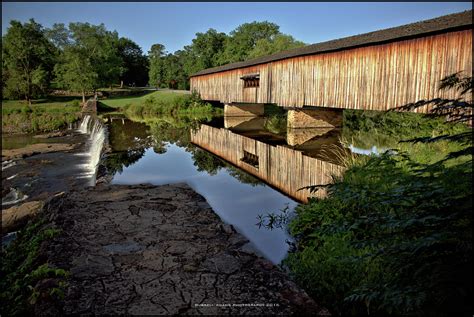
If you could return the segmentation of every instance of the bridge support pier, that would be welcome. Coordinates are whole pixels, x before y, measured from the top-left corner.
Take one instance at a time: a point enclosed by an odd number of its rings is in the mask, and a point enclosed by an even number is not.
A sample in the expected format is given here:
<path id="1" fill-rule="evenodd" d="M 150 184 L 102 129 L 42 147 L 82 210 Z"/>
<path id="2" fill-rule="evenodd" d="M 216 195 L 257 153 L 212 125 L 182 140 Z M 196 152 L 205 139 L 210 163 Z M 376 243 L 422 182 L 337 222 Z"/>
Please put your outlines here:
<path id="1" fill-rule="evenodd" d="M 314 138 L 318 136 L 322 136 L 335 128 L 329 127 L 317 128 L 297 129 L 291 128 L 287 128 L 287 141 L 288 145 L 292 146 L 296 146 L 301 145 Z"/>
<path id="2" fill-rule="evenodd" d="M 252 103 L 238 104 L 240 103 L 234 103 L 230 104 L 225 104 L 224 107 L 224 116 L 243 117 L 250 117 L 263 116 L 264 112 L 264 104 Z"/>
<path id="3" fill-rule="evenodd" d="M 228 129 L 232 129 L 234 131 L 249 131 L 262 130 L 264 127 L 265 117 L 249 117 L 251 116 L 244 117 L 224 116 L 224 128 Z"/>
<path id="4" fill-rule="evenodd" d="M 343 117 L 343 109 L 325 108 L 318 108 L 316 109 L 300 109 L 288 110 L 288 114 L 287 127 L 291 129 L 306 128 L 335 128 L 342 127 Z"/>

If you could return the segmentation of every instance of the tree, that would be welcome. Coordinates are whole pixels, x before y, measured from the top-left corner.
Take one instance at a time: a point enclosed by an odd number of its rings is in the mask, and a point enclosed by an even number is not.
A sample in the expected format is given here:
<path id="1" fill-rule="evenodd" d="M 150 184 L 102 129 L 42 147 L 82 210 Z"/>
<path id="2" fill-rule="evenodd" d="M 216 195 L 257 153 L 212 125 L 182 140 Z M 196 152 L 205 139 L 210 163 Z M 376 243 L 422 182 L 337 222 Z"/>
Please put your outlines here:
<path id="1" fill-rule="evenodd" d="M 161 44 L 153 44 L 148 54 L 149 65 L 149 85 L 159 87 L 163 82 L 163 72 L 164 74 L 163 65 L 163 56 L 166 56 L 165 46 Z"/>
<path id="2" fill-rule="evenodd" d="M 272 54 L 277 53 L 282 51 L 296 48 L 301 47 L 306 45 L 304 42 L 298 41 L 294 39 L 291 35 L 277 34 L 273 38 L 269 39 L 261 39 L 257 41 L 254 48 L 249 52 L 248 57 L 249 59 Z"/>
<path id="3" fill-rule="evenodd" d="M 181 54 L 181 51 L 179 51 L 174 54 L 169 54 L 162 58 L 163 72 L 163 82 L 168 88 L 175 89 L 179 88 L 184 89 L 186 85 L 187 79 L 188 77 L 183 68 L 183 63 L 184 61 Z"/>
<path id="4" fill-rule="evenodd" d="M 281 34 L 279 30 L 279 26 L 268 21 L 260 22 L 255 21 L 251 23 L 244 23 L 231 32 L 225 43 L 225 49 L 219 60 L 219 64 L 224 64 L 241 61 L 248 59 L 249 54 L 255 47 L 258 41 L 263 40 L 272 41 L 276 35 Z"/>
<path id="5" fill-rule="evenodd" d="M 138 44 L 127 38 L 119 38 L 117 45 L 118 53 L 122 60 L 123 64 L 124 72 L 120 76 L 121 84 L 143 86 L 148 83 L 148 61 L 147 57 L 143 54 L 142 50 Z"/>
<path id="6" fill-rule="evenodd" d="M 67 47 L 61 55 L 59 63 L 55 67 L 55 71 L 58 83 L 69 90 L 81 93 L 83 102 L 85 102 L 85 93 L 98 87 L 98 78 L 99 76 L 88 57 L 88 53 L 84 49 L 80 49 L 77 47 Z"/>
<path id="7" fill-rule="evenodd" d="M 53 28 L 45 29 L 45 35 L 48 39 L 57 49 L 62 50 L 70 44 L 70 33 L 67 27 L 62 23 L 56 23 L 51 27 Z"/>
<path id="8" fill-rule="evenodd" d="M 184 65 L 186 73 L 190 75 L 204 69 L 217 66 L 221 55 L 224 50 L 227 37 L 226 33 L 221 33 L 211 28 L 205 33 L 196 33 L 196 37 L 192 40 L 192 44 L 188 46 L 185 46 L 184 50 L 186 53 L 186 57 Z"/>
<path id="9" fill-rule="evenodd" d="M 54 46 L 49 42 L 45 36 L 44 31 L 41 25 L 30 19 L 28 23 L 22 24 L 16 20 L 11 22 L 6 34 L 2 38 L 2 70 L 3 92 L 4 96 L 12 98 L 19 98 L 24 97 L 27 102 L 31 105 L 31 99 L 39 96 L 45 93 L 50 83 L 54 60 Z"/>
<path id="10" fill-rule="evenodd" d="M 245 60 L 305 45 L 304 43 L 296 40 L 291 36 L 280 33 L 278 25 L 266 21 L 262 22 L 243 23 L 228 35 L 211 28 L 206 33 L 197 33 L 191 44 L 172 54 L 167 53 L 163 45 L 159 44 L 153 45 L 149 53 L 150 68 L 149 72 L 150 84 L 155 86 L 168 87 L 172 86 L 182 89 L 189 89 L 189 76 L 201 70 L 233 62 Z"/>
<path id="11" fill-rule="evenodd" d="M 86 23 L 69 23 L 70 42 L 65 47 L 55 68 L 58 84 L 68 89 L 82 93 L 83 101 L 85 103 L 85 93 L 117 82 L 121 73 L 123 73 L 122 60 L 118 53 L 118 33 L 107 31 L 103 24 L 97 26 Z"/>

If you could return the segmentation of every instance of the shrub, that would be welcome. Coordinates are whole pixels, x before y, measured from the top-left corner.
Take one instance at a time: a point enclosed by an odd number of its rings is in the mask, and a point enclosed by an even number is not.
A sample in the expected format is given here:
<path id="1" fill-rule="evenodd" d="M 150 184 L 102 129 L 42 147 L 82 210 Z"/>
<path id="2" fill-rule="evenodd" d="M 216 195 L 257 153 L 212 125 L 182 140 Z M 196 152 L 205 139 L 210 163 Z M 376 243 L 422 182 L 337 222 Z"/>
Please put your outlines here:
<path id="1" fill-rule="evenodd" d="M 307 205 L 296 208 L 296 216 L 290 223 L 290 231 L 298 240 L 298 249 L 284 261 L 296 279 L 317 299 L 335 314 L 352 315 L 367 314 L 433 316 L 472 315 L 472 132 L 463 125 L 443 123 L 442 119 L 403 113 L 365 113 L 347 112 L 345 123 L 355 132 L 388 133 L 393 144 L 398 145 L 398 153 L 357 159 L 344 174 L 344 178 L 326 186 L 329 196 L 325 199 L 313 199 Z M 431 102 L 435 103 L 434 112 L 444 115 L 446 110 L 466 110 L 452 116 L 459 122 L 472 121 L 472 105 L 460 99 L 423 101 L 407 108 L 422 106 Z M 454 86 L 466 93 L 472 92 L 472 79 L 451 78 Z M 412 138 L 408 142 L 398 143 L 402 138 Z M 316 191 L 320 186 L 312 186 Z"/>

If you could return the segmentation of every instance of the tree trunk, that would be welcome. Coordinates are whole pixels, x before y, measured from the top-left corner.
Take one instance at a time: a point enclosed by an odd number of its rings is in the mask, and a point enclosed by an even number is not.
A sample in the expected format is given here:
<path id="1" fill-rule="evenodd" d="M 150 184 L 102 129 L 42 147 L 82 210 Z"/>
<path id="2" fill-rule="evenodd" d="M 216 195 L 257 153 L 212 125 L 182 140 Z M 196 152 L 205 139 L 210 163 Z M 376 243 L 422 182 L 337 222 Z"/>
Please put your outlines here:
<path id="1" fill-rule="evenodd" d="M 123 80 L 121 80 L 120 88 L 123 88 Z"/>
<path id="2" fill-rule="evenodd" d="M 84 105 L 85 103 L 85 91 L 82 91 L 82 101 Z"/>
<path id="3" fill-rule="evenodd" d="M 27 81 L 27 85 L 28 85 L 26 98 L 29 106 L 31 106 L 31 100 L 32 92 L 31 81 L 29 77 L 28 77 Z"/>

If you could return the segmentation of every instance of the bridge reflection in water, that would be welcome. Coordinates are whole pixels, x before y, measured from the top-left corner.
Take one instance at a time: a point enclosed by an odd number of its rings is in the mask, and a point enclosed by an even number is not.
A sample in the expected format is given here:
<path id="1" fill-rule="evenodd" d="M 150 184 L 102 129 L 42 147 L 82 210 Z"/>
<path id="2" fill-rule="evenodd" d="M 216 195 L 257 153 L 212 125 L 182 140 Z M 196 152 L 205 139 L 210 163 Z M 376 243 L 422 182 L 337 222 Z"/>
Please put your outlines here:
<path id="1" fill-rule="evenodd" d="M 255 176 L 296 200 L 302 202 L 307 202 L 309 197 L 323 197 L 327 194 L 324 189 L 311 193 L 308 189 L 300 190 L 299 189 L 311 185 L 326 184 L 332 182 L 332 176 L 340 176 L 344 170 L 343 166 L 336 164 L 334 160 L 325 160 L 318 156 L 314 157 L 307 155 L 300 150 L 296 150 L 286 146 L 268 144 L 252 138 L 239 134 L 227 129 L 212 127 L 204 124 L 198 129 L 191 132 L 191 142 L 242 169 L 250 174 Z M 236 123 L 232 123 L 225 126 L 232 127 L 238 132 Z M 295 136 L 288 133 L 288 137 L 294 141 Z M 308 142 L 317 142 L 318 137 L 314 140 Z M 252 125 L 248 121 L 246 125 Z"/>

